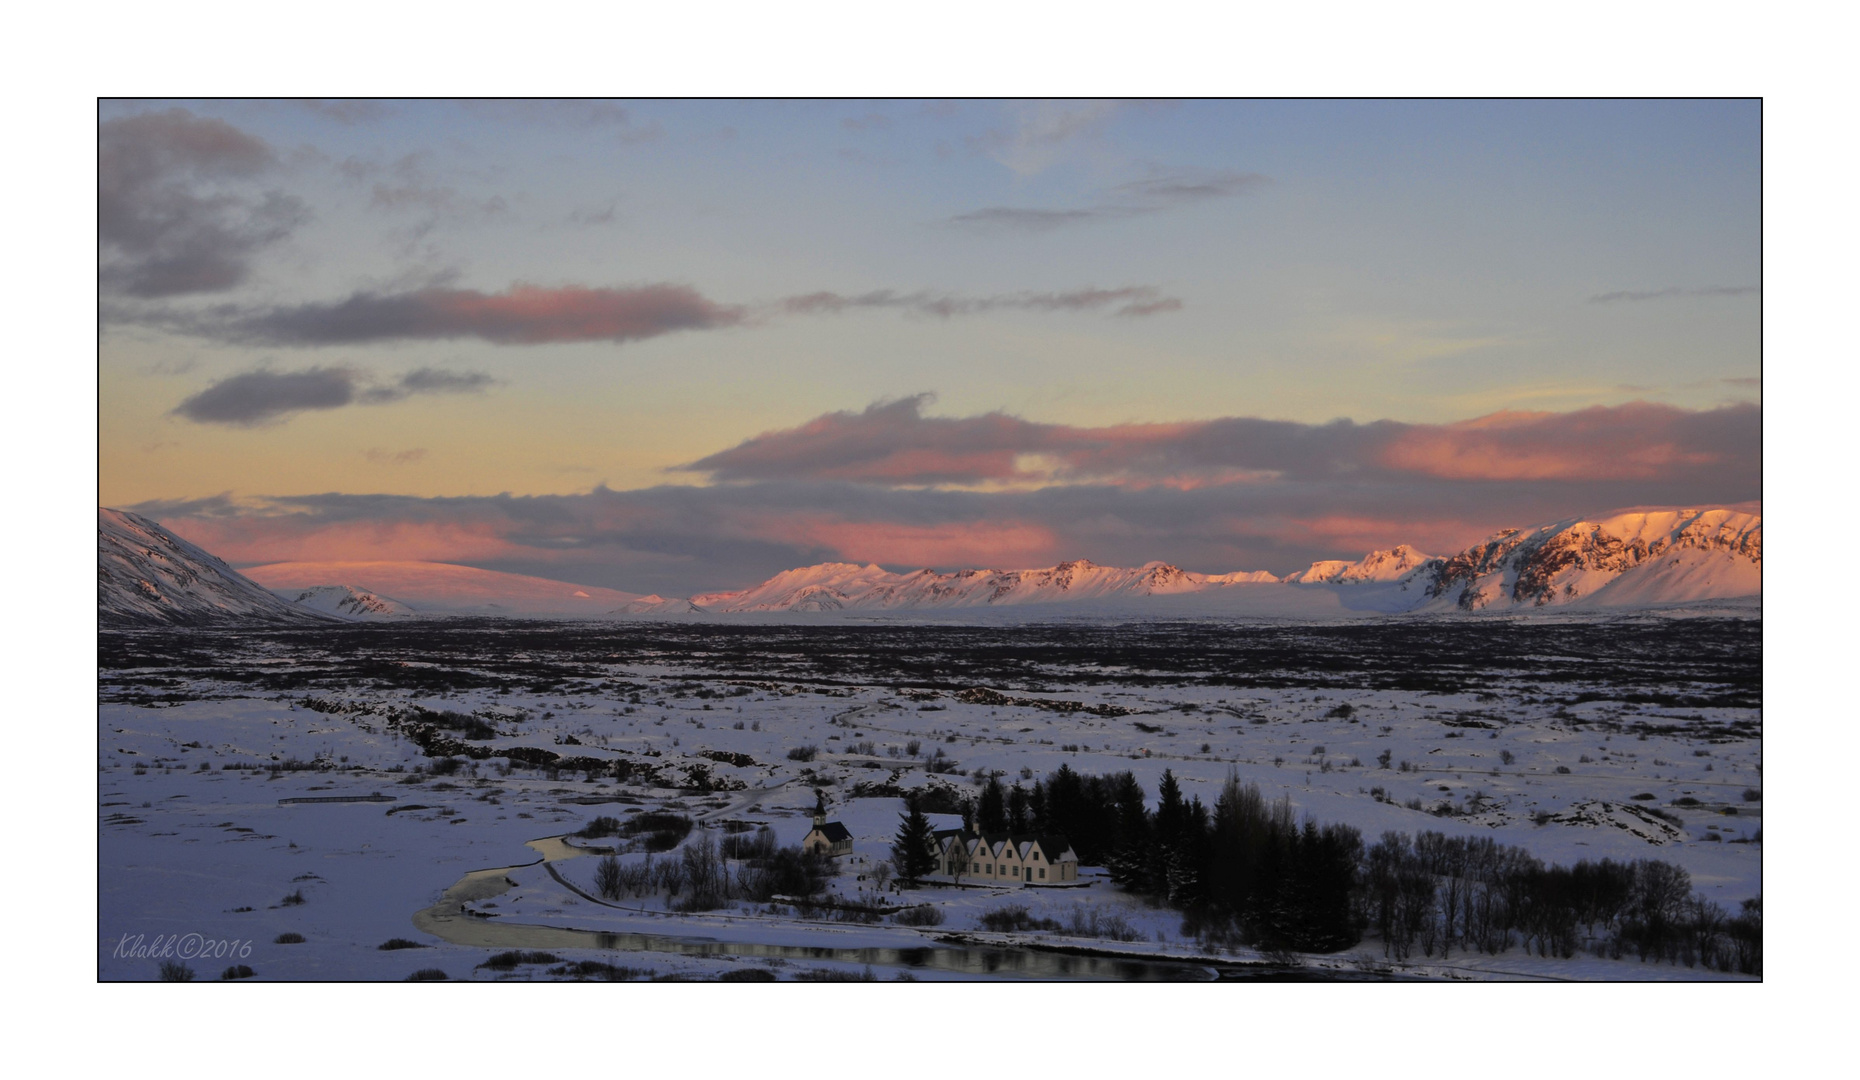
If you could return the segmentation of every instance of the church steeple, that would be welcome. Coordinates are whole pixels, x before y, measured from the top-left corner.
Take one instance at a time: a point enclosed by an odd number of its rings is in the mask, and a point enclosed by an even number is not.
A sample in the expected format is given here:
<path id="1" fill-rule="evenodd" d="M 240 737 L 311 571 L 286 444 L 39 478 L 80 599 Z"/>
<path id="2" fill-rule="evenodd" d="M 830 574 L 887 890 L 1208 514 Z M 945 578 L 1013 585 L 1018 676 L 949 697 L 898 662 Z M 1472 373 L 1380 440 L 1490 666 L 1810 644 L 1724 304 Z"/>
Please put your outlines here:
<path id="1" fill-rule="evenodd" d="M 823 791 L 816 789 L 817 800 L 813 816 L 813 825 L 817 830 L 825 825 L 827 809 L 825 804 Z"/>

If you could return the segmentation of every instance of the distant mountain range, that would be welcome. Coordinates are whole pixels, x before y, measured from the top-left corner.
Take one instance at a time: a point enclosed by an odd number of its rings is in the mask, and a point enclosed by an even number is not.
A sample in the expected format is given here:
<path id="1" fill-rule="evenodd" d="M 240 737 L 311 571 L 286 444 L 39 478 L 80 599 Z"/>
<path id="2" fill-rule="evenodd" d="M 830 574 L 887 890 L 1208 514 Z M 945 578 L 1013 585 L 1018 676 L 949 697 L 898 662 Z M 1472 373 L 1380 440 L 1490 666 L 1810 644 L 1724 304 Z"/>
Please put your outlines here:
<path id="1" fill-rule="evenodd" d="M 1195 595 L 1212 602 L 1173 607 L 1218 613 L 1225 598 L 1237 614 L 1261 604 L 1287 611 L 1286 588 L 1335 594 L 1344 610 L 1409 611 L 1537 609 L 1550 606 L 1643 607 L 1761 595 L 1761 517 L 1718 509 L 1624 514 L 1596 522 L 1572 519 L 1524 530 L 1506 530 L 1450 558 L 1427 555 L 1406 545 L 1370 553 L 1355 562 L 1321 561 L 1283 578 L 1264 572 L 1203 575 L 1160 562 L 1129 570 L 1079 560 L 1040 570 L 890 573 L 875 565 L 828 563 L 784 572 L 748 590 L 693 595 L 690 603 L 702 611 L 719 613 L 900 610 L 1120 601 Z"/>
<path id="2" fill-rule="evenodd" d="M 190 624 L 223 621 L 374 621 L 461 614 L 537 618 L 1014 609 L 1067 604 L 1080 613 L 1286 615 L 1654 607 L 1761 596 L 1761 517 L 1725 509 L 1627 513 L 1597 521 L 1571 519 L 1523 530 L 1507 529 L 1451 557 L 1430 556 L 1404 545 L 1351 562 L 1321 561 L 1283 578 L 1263 571 L 1204 575 L 1156 561 L 1130 570 L 1074 560 L 1043 569 L 889 572 L 875 565 L 829 563 L 785 571 L 750 589 L 668 599 L 450 564 L 425 562 L 275 563 L 239 571 L 145 518 L 122 511 L 99 509 L 99 611 L 104 622 Z"/>
<path id="3" fill-rule="evenodd" d="M 369 562 L 286 562 L 249 567 L 242 573 L 259 584 L 287 595 L 311 589 L 341 585 L 394 603 L 411 615 L 463 614 L 537 618 L 583 618 L 652 610 L 667 602 L 659 597 L 439 562 L 409 561 L 377 561 Z M 391 612 L 357 612 L 354 617 L 372 619 L 396 617 Z M 690 607 L 678 601 L 674 606 Z"/>

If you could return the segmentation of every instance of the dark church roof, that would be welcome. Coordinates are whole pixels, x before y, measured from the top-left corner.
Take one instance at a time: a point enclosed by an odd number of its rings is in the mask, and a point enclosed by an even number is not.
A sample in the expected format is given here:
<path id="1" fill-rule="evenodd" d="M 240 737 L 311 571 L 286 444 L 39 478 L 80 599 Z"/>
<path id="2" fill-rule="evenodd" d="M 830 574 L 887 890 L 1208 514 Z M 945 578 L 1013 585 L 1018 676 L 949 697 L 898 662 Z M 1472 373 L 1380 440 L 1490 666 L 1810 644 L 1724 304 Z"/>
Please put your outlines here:
<path id="1" fill-rule="evenodd" d="M 833 821 L 817 826 L 818 831 L 826 838 L 829 843 L 837 843 L 851 839 L 851 833 L 841 822 Z"/>

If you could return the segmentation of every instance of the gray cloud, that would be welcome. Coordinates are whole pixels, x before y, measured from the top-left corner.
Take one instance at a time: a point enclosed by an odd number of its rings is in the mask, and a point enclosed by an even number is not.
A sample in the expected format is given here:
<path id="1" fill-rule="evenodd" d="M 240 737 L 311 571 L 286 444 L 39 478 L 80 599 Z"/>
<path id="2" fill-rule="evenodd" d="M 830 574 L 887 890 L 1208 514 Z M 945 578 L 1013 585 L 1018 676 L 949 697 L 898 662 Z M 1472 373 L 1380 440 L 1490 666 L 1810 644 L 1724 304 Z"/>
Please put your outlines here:
<path id="1" fill-rule="evenodd" d="M 1112 309 L 1116 315 L 1140 316 L 1181 309 L 1181 300 L 1163 296 L 1151 286 L 1131 286 L 1114 289 L 1088 288 L 1058 292 L 1021 292 L 978 297 L 921 291 L 902 293 L 890 289 L 850 295 L 830 292 L 820 292 L 791 297 L 781 302 L 782 309 L 791 314 L 836 314 L 855 309 L 889 308 L 941 318 L 982 313 L 996 310 L 1085 311 Z"/>
<path id="2" fill-rule="evenodd" d="M 584 227 L 610 224 L 616 220 L 617 202 L 610 202 L 604 207 L 587 207 L 574 209 L 568 216 L 567 221 L 571 224 Z"/>
<path id="3" fill-rule="evenodd" d="M 436 340 L 475 338 L 500 345 L 641 340 L 681 330 L 715 329 L 739 324 L 746 315 L 741 308 L 714 303 L 687 286 L 664 284 L 628 288 L 542 287 L 519 284 L 499 293 L 437 287 L 394 293 L 359 292 L 334 303 L 312 303 L 255 310 L 224 309 L 196 319 L 166 319 L 167 326 L 225 340 L 296 346 L 313 346 L 395 340 Z"/>
<path id="4" fill-rule="evenodd" d="M 303 202 L 279 190 L 259 190 L 258 181 L 279 163 L 269 144 L 226 123 L 177 108 L 106 121 L 99 126 L 98 205 L 100 280 L 107 291 L 147 298 L 225 291 L 246 281 L 258 252 L 287 238 L 309 216 Z"/>
<path id="5" fill-rule="evenodd" d="M 1623 290 L 1597 294 L 1590 297 L 1588 303 L 1607 304 L 1622 302 L 1637 302 L 1675 298 L 1741 297 L 1759 295 L 1760 288 L 1753 286 L 1711 286 L 1696 288 L 1669 287 L 1655 290 Z"/>
<path id="6" fill-rule="evenodd" d="M 224 341 L 285 346 L 343 345 L 377 341 L 476 338 L 502 346 L 603 341 L 625 343 L 679 331 L 723 329 L 778 315 L 832 315 L 860 309 L 889 309 L 941 319 L 1006 310 L 1057 312 L 1101 312 L 1136 318 L 1180 310 L 1183 302 L 1149 286 L 1020 292 L 980 296 L 924 291 L 875 290 L 851 295 L 826 291 L 790 297 L 756 309 L 713 302 L 687 286 L 664 284 L 628 288 L 544 287 L 517 284 L 499 294 L 436 285 L 395 292 L 358 292 L 340 301 L 253 309 L 224 306 L 197 313 L 151 312 L 106 307 L 105 320 L 132 321 Z"/>
<path id="7" fill-rule="evenodd" d="M 424 458 L 428 452 L 423 448 L 414 448 L 398 451 L 390 451 L 383 448 L 370 448 L 363 452 L 364 458 L 372 464 L 394 466 L 416 463 Z"/>
<path id="8" fill-rule="evenodd" d="M 393 214 L 425 214 L 425 222 L 416 230 L 431 230 L 442 219 L 458 221 L 496 215 L 509 211 L 508 202 L 500 195 L 477 196 L 465 194 L 434 177 L 431 153 L 422 151 L 403 155 L 387 164 L 371 159 L 351 156 L 334 165 L 338 174 L 351 183 L 371 183 L 369 206 L 373 209 Z"/>
<path id="9" fill-rule="evenodd" d="M 664 129 L 656 122 L 638 123 L 630 109 L 612 101 L 584 99 L 535 99 L 518 101 L 473 100 L 462 103 L 468 112 L 496 120 L 529 124 L 554 124 L 600 132 L 623 143 L 653 142 L 664 137 Z"/>
<path id="10" fill-rule="evenodd" d="M 1403 484 L 1421 477 L 1473 484 L 1662 481 L 1676 485 L 1716 479 L 1753 488 L 1758 482 L 1760 412 L 1750 404 L 1697 412 L 1643 402 L 1564 413 L 1501 413 L 1457 424 L 1411 424 L 1389 421 L 1307 424 L 1242 417 L 1170 424 L 1132 424 L 1095 428 L 1035 423 L 1000 412 L 968 417 L 923 416 L 932 395 L 922 394 L 853 412 L 828 413 L 796 428 L 765 433 L 684 467 L 722 481 L 835 481 L 895 486 L 1059 482 L 1191 488 L 1232 484 L 1292 481 Z"/>
<path id="11" fill-rule="evenodd" d="M 171 413 L 194 422 L 249 427 L 271 425 L 299 412 L 334 409 L 357 404 L 375 405 L 401 401 L 415 395 L 482 391 L 496 381 L 484 373 L 453 373 L 427 368 L 416 370 L 389 384 L 375 384 L 364 374 L 347 367 L 316 367 L 293 372 L 253 371 L 226 378 L 183 400 Z"/>
<path id="12" fill-rule="evenodd" d="M 995 206 L 959 214 L 949 219 L 951 224 L 987 231 L 1043 232 L 1099 220 L 1122 219 L 1158 213 L 1175 208 L 1252 192 L 1271 183 L 1266 175 L 1250 172 L 1227 171 L 1208 173 L 1186 172 L 1167 173 L 1115 186 L 1107 191 L 1105 198 L 1089 206 L 1054 209 Z"/>
<path id="13" fill-rule="evenodd" d="M 1052 210 L 1005 207 L 989 207 L 956 215 L 949 219 L 953 224 L 988 229 L 1030 231 L 1049 231 L 1063 227 L 1113 215 L 1107 213 L 1105 208 Z M 1126 213 L 1114 216 L 1130 216 Z"/>
<path id="14" fill-rule="evenodd" d="M 392 111 L 383 101 L 368 99 L 328 100 L 324 99 L 302 99 L 296 104 L 317 116 L 347 126 L 371 122 L 384 118 Z"/>

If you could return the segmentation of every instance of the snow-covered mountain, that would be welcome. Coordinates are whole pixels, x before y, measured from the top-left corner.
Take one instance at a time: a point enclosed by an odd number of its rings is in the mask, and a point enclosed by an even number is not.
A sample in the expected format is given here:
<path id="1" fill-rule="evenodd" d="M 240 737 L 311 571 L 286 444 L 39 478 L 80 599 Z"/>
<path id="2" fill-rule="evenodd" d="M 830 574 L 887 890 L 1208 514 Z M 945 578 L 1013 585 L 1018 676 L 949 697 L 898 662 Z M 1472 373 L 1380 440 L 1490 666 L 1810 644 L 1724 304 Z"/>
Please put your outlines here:
<path id="1" fill-rule="evenodd" d="M 1432 609 L 1474 610 L 1548 606 L 1633 607 L 1761 595 L 1761 517 L 1725 509 L 1628 513 L 1598 521 L 1571 519 L 1526 530 L 1505 530 L 1453 557 L 1429 563 L 1413 572 L 1407 581 L 1423 586 L 1424 600 L 1415 606 Z"/>
<path id="2" fill-rule="evenodd" d="M 417 613 L 405 604 L 348 585 L 328 585 L 299 590 L 282 590 L 279 595 L 296 605 L 352 621 L 381 621 L 416 617 Z"/>
<path id="3" fill-rule="evenodd" d="M 608 614 L 691 614 L 701 612 L 690 600 L 674 598 L 670 599 L 654 594 L 650 594 L 629 602 Z"/>
<path id="4" fill-rule="evenodd" d="M 599 618 L 646 598 L 628 592 L 446 563 L 415 561 L 379 561 L 371 562 L 286 562 L 246 568 L 245 576 L 283 594 L 339 584 L 380 597 L 390 597 L 418 615 L 471 614 L 526 618 Z"/>
<path id="5" fill-rule="evenodd" d="M 324 615 L 290 603 L 234 570 L 223 561 L 143 517 L 124 511 L 99 508 L 98 557 L 99 618 L 104 624 L 154 624 L 195 625 L 234 620 L 281 621 L 322 621 Z"/>
<path id="6" fill-rule="evenodd" d="M 708 612 L 747 612 L 865 610 L 1021 605 L 1115 598 L 1178 595 L 1259 582 L 1277 582 L 1276 576 L 1264 572 L 1215 575 L 1195 574 L 1158 561 L 1133 569 L 1100 566 L 1084 559 L 1035 570 L 965 570 L 942 574 L 926 569 L 906 574 L 891 573 L 875 565 L 828 563 L 784 572 L 751 589 L 692 596 L 690 603 Z"/>
<path id="7" fill-rule="evenodd" d="M 1418 552 L 1408 545 L 1402 544 L 1391 550 L 1374 551 L 1354 562 L 1331 560 L 1314 562 L 1307 570 L 1296 572 L 1280 580 L 1288 584 L 1356 584 L 1390 582 L 1399 580 L 1417 568 L 1438 559 Z"/>
<path id="8" fill-rule="evenodd" d="M 831 563 L 785 571 L 750 589 L 694 595 L 689 604 L 708 613 L 871 611 L 996 607 L 1093 601 L 1092 610 L 1161 611 L 1182 614 L 1339 614 L 1351 611 L 1401 612 L 1560 607 L 1644 607 L 1761 595 L 1761 520 L 1757 515 L 1719 509 L 1624 513 L 1598 522 L 1572 519 L 1524 530 L 1506 530 L 1452 557 L 1429 556 L 1405 544 L 1352 561 L 1325 560 L 1282 578 L 1264 571 L 1201 575 L 1158 562 L 1132 569 L 1101 566 L 1081 559 L 1044 569 L 893 573 L 874 565 Z"/>

